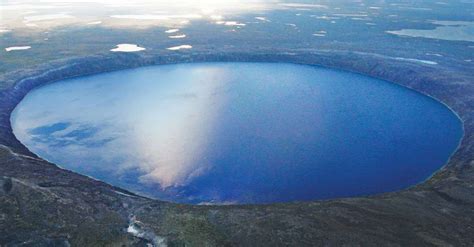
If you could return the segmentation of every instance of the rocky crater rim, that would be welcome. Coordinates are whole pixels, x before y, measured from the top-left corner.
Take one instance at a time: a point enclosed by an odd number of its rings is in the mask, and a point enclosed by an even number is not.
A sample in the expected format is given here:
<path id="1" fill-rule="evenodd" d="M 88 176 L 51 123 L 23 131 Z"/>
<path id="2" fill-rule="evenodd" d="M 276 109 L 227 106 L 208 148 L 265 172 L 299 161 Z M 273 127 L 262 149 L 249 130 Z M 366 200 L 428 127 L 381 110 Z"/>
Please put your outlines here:
<path id="1" fill-rule="evenodd" d="M 364 54 L 341 51 L 331 54 L 326 52 L 305 54 L 301 53 L 252 54 L 240 53 L 217 54 L 169 55 L 157 55 L 153 56 L 140 54 L 101 54 L 61 60 L 56 60 L 41 66 L 14 71 L 0 75 L 0 80 L 7 84 L 6 88 L 0 88 L 0 123 L 7 126 L 7 131 L 0 132 L 0 144 L 10 149 L 14 154 L 38 158 L 38 156 L 27 149 L 13 134 L 10 121 L 11 114 L 20 101 L 32 90 L 47 84 L 73 78 L 149 66 L 177 64 L 182 63 L 229 62 L 268 63 L 286 63 L 320 67 L 368 76 L 401 86 L 418 93 L 422 96 L 430 98 L 448 108 L 461 122 L 462 135 L 457 146 L 444 166 L 436 171 L 426 180 L 402 190 L 372 195 L 353 197 L 373 197 L 411 190 L 432 180 L 437 174 L 454 167 L 453 158 L 458 155 L 461 148 L 466 141 L 466 120 L 463 113 L 456 110 L 456 104 L 450 104 L 449 100 L 438 96 L 429 89 L 418 88 L 416 82 L 437 79 L 426 78 L 415 71 L 419 69 L 433 71 L 437 69 L 430 66 L 392 61 L 385 63 L 384 59 L 373 57 L 373 61 L 365 61 L 370 54 Z M 308 203 L 314 202 L 338 200 L 343 198 L 309 201 Z M 116 188 L 132 196 L 140 196 L 120 188 Z M 241 204 L 237 206 L 258 206 L 253 204 Z M 360 65 L 359 60 L 369 63 Z M 401 65 L 404 71 L 398 71 Z M 200 207 L 207 207 L 204 205 L 193 205 Z M 270 203 L 274 204 L 289 204 L 287 203 Z M 161 200 L 149 198 L 151 200 L 159 201 Z M 181 204 L 179 203 L 168 202 L 172 204 Z M 215 205 L 221 207 L 227 205 Z M 257 204 L 263 206 L 268 204 Z"/>

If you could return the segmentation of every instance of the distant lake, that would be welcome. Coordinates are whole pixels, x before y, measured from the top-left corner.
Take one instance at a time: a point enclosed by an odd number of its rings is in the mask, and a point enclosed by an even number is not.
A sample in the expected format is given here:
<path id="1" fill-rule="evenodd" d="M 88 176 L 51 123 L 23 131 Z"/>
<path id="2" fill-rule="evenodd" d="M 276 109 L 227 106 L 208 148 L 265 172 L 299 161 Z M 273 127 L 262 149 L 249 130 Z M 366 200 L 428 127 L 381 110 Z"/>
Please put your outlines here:
<path id="1" fill-rule="evenodd" d="M 389 33 L 402 36 L 417 37 L 430 38 L 435 39 L 457 41 L 461 41 L 474 42 L 474 22 L 462 21 L 434 21 L 431 23 L 438 25 L 435 29 L 404 29 L 396 31 L 386 31 Z"/>
<path id="2" fill-rule="evenodd" d="M 357 74 L 317 67 L 280 63 L 196 63 L 147 67 L 76 78 L 48 84 L 30 92 L 16 108 L 11 117 L 13 130 L 17 138 L 34 153 L 64 168 L 96 178 L 139 194 L 170 201 L 197 204 L 232 204 L 301 201 L 365 195 L 399 190 L 424 181 L 444 165 L 457 146 L 462 134 L 462 123 L 447 107 L 426 96 L 394 84 Z"/>

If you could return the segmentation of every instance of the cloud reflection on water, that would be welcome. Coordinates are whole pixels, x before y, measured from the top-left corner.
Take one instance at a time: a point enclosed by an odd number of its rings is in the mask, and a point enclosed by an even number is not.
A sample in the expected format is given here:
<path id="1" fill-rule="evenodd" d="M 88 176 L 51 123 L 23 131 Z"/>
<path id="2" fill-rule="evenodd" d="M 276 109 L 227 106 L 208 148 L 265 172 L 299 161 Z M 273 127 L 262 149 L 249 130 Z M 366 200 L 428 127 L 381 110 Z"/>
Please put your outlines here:
<path id="1" fill-rule="evenodd" d="M 120 176 L 131 170 L 137 170 L 142 174 L 138 179 L 143 183 L 151 185 L 158 184 L 164 188 L 186 184 L 189 180 L 208 169 L 205 152 L 218 112 L 225 100 L 225 94 L 216 94 L 224 75 L 217 68 L 202 68 L 186 72 L 182 69 L 168 70 L 160 70 L 156 77 L 161 79 L 129 78 L 114 78 L 107 80 L 117 83 L 116 93 L 112 95 L 107 93 L 111 85 L 95 86 L 89 83 L 65 83 L 61 86 L 53 85 L 41 89 L 43 93 L 50 94 L 55 100 L 41 100 L 41 104 L 32 106 L 27 103 L 37 100 L 38 94 L 32 93 L 16 110 L 16 115 L 22 117 L 15 122 L 15 133 L 21 139 L 26 141 L 27 146 L 33 147 L 45 158 L 53 157 L 86 172 L 106 171 Z M 133 83 L 119 83 L 126 80 L 147 81 L 138 87 Z M 170 77 L 177 74 L 186 74 L 178 83 Z M 84 159 L 78 160 L 71 159 L 71 153 Z M 88 99 L 76 99 L 77 95 L 87 95 Z M 110 164 L 116 162 L 116 166 L 102 167 L 101 164 Z M 57 101 L 62 102 L 62 106 L 57 105 Z M 119 113 L 110 109 L 120 109 Z M 198 77 L 200 81 L 193 81 Z"/>

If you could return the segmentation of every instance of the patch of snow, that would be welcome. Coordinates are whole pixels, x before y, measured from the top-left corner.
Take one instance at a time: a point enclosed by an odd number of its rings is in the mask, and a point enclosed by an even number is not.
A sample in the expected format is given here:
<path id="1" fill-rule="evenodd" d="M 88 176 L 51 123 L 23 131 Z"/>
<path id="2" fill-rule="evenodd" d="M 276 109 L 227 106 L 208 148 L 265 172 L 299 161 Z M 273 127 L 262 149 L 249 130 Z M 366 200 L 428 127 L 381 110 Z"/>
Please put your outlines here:
<path id="1" fill-rule="evenodd" d="M 255 17 L 255 19 L 266 22 L 270 22 L 270 20 L 269 20 L 265 17 Z"/>
<path id="2" fill-rule="evenodd" d="M 167 49 L 172 51 L 184 49 L 190 49 L 193 47 L 190 45 L 179 45 L 181 46 L 176 46 L 167 48 Z"/>
<path id="3" fill-rule="evenodd" d="M 339 17 L 330 17 L 325 15 L 319 16 L 315 15 L 311 15 L 310 17 L 318 19 L 327 20 L 337 20 L 341 18 Z"/>
<path id="4" fill-rule="evenodd" d="M 134 52 L 146 50 L 146 49 L 135 44 L 118 44 L 116 48 L 111 49 L 110 51 L 115 52 Z"/>
<path id="5" fill-rule="evenodd" d="M 351 18 L 351 20 L 362 21 L 369 21 L 373 20 L 370 18 L 366 18 L 355 17 Z"/>
<path id="6" fill-rule="evenodd" d="M 170 30 L 166 30 L 165 33 L 174 33 L 179 32 L 179 29 L 168 29 Z"/>
<path id="7" fill-rule="evenodd" d="M 327 32 L 323 30 L 317 32 L 311 35 L 315 36 L 322 37 L 326 36 Z"/>
<path id="8" fill-rule="evenodd" d="M 424 60 L 409 58 L 396 57 L 393 59 L 405 61 L 414 62 L 422 63 L 432 65 L 436 65 L 439 63 L 432 61 L 428 60 Z"/>
<path id="9" fill-rule="evenodd" d="M 187 36 L 184 34 L 180 34 L 182 35 L 175 35 L 169 36 L 169 38 L 174 39 L 179 39 L 184 38 Z"/>
<path id="10" fill-rule="evenodd" d="M 121 195 L 129 197 L 135 197 L 132 195 L 128 195 L 130 194 L 123 193 L 119 191 L 114 190 L 115 193 Z"/>
<path id="11" fill-rule="evenodd" d="M 443 55 L 436 53 L 424 53 L 427 55 L 432 56 L 443 57 Z"/>
<path id="12" fill-rule="evenodd" d="M 218 21 L 215 23 L 219 25 L 232 26 L 246 26 L 246 24 L 237 22 L 235 21 Z"/>
<path id="13" fill-rule="evenodd" d="M 15 46 L 11 47 L 8 47 L 4 49 L 8 52 L 12 51 L 25 50 L 31 49 L 31 46 Z"/>

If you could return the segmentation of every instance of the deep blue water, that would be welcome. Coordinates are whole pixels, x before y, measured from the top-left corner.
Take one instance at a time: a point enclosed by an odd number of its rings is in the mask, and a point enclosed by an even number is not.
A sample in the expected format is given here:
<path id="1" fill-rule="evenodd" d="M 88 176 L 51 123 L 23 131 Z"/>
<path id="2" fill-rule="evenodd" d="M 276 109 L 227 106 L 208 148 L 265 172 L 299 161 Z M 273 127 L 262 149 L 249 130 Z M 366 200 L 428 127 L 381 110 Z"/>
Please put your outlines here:
<path id="1" fill-rule="evenodd" d="M 462 134 L 461 122 L 448 108 L 430 98 L 394 84 L 356 74 L 309 66 L 274 63 L 200 63 L 148 67 L 65 80 L 44 86 L 29 93 L 12 114 L 12 126 L 15 134 L 31 151 L 65 168 L 94 177 L 137 193 L 165 200 L 190 203 L 256 203 L 300 201 L 364 195 L 399 190 L 423 181 L 444 165 L 457 146 Z"/>

